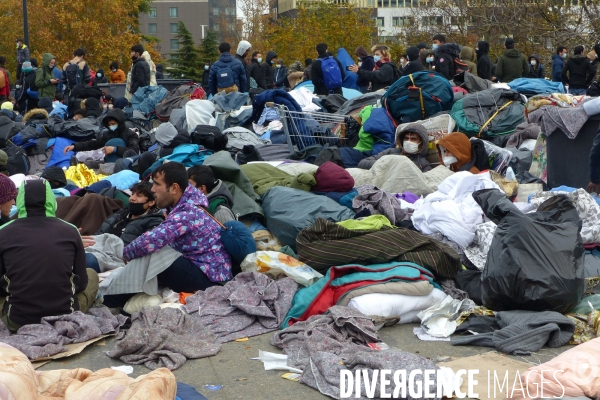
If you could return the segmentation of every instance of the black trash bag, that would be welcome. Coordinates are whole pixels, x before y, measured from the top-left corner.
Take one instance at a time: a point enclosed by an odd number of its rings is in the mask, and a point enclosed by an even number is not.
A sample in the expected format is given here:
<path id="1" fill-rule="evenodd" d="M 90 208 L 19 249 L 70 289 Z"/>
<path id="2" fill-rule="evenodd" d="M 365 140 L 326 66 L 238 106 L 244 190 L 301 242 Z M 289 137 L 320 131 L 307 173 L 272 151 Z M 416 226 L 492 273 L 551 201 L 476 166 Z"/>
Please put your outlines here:
<path id="1" fill-rule="evenodd" d="M 478 270 L 462 270 L 457 273 L 455 280 L 456 284 L 459 289 L 464 291 L 468 294 L 470 299 L 474 301 L 479 306 L 483 305 L 482 296 L 482 291 L 481 282 L 482 272 Z"/>
<path id="2" fill-rule="evenodd" d="M 582 222 L 574 205 L 565 195 L 554 196 L 540 205 L 537 212 L 524 214 L 513 205 L 502 192 L 496 189 L 485 189 L 473 193 L 474 198 L 488 218 L 498 225 L 491 244 L 482 278 L 482 298 L 484 306 L 495 311 L 519 310 L 569 312 L 581 300 L 584 289 L 584 250 L 581 235 Z"/>

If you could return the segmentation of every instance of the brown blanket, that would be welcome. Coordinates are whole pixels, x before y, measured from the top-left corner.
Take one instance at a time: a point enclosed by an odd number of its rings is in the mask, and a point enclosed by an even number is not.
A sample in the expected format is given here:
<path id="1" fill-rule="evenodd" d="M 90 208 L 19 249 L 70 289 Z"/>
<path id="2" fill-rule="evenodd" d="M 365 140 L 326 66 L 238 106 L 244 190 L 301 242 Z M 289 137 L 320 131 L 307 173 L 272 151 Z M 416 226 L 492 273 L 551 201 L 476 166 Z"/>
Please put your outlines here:
<path id="1" fill-rule="evenodd" d="M 72 224 L 81 229 L 81 235 L 94 235 L 100 228 L 102 224 L 107 217 L 124 208 L 122 200 L 116 200 L 96 194 L 88 193 L 82 197 L 74 196 L 61 198 L 57 198 L 57 207 L 56 216 L 61 219 Z"/>

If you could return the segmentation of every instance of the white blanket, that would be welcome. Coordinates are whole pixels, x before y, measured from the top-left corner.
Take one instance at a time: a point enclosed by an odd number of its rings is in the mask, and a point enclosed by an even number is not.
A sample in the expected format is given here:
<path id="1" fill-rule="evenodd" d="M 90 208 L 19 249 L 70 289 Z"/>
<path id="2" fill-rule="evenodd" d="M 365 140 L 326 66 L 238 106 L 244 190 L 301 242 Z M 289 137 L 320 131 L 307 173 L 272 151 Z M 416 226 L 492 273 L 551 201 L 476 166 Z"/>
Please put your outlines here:
<path id="1" fill-rule="evenodd" d="M 288 92 L 289 95 L 293 97 L 300 106 L 303 111 L 311 112 L 315 112 L 322 111 L 320 107 L 313 103 L 312 99 L 316 97 L 311 91 L 304 87 L 302 87 L 295 90 Z"/>

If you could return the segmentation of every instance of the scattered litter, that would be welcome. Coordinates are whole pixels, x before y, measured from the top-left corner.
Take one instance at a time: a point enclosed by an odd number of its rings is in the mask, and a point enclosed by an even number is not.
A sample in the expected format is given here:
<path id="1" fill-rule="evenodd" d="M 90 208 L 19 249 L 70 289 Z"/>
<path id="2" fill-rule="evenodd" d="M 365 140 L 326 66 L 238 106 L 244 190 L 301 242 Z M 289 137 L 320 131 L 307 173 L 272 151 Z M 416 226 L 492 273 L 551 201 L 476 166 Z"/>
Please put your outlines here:
<path id="1" fill-rule="evenodd" d="M 93 344 L 93 346 L 104 346 L 106 345 L 106 341 L 104 340 L 100 340 L 102 341 L 99 341 Z"/>
<path id="2" fill-rule="evenodd" d="M 248 336 L 243 338 L 236 339 L 233 341 L 238 342 L 245 342 L 249 340 Z"/>
<path id="3" fill-rule="evenodd" d="M 367 346 L 373 349 L 382 351 L 384 350 L 388 350 L 389 348 L 389 347 L 386 343 L 382 342 L 379 342 L 375 343 L 368 343 Z"/>
<path id="4" fill-rule="evenodd" d="M 418 316 L 421 320 L 421 325 L 425 332 L 432 336 L 439 338 L 447 338 L 455 332 L 457 325 L 456 321 L 462 312 L 466 311 L 475 307 L 475 303 L 471 299 L 458 300 L 454 299 L 449 295 L 445 299 L 420 312 Z M 425 339 L 418 338 L 422 340 L 428 340 Z"/>
<path id="5" fill-rule="evenodd" d="M 204 386 L 207 390 L 216 391 L 220 390 L 224 386 L 220 385 L 204 385 Z"/>
<path id="6" fill-rule="evenodd" d="M 133 367 L 128 365 L 124 366 L 111 366 L 111 369 L 123 372 L 128 375 L 132 373 L 133 373 Z"/>
<path id="7" fill-rule="evenodd" d="M 420 327 L 414 327 L 413 329 L 413 333 L 417 336 L 419 340 L 426 341 L 448 341 L 452 340 L 448 337 L 442 338 L 429 335 L 423 328 L 424 327 L 418 326 Z"/>
<path id="8" fill-rule="evenodd" d="M 446 362 L 451 361 L 452 357 L 446 356 L 437 356 L 433 361 L 437 363 L 438 362 Z"/>
<path id="9" fill-rule="evenodd" d="M 240 379 L 236 379 L 236 381 L 244 381 L 248 379 L 246 378 L 238 378 Z"/>
<path id="10" fill-rule="evenodd" d="M 259 360 L 263 362 L 265 370 L 286 370 L 292 372 L 298 373 L 302 373 L 303 371 L 299 369 L 287 366 L 287 355 L 283 354 L 278 354 L 259 350 L 259 357 L 255 358 L 252 358 L 252 360 Z"/>
<path id="11" fill-rule="evenodd" d="M 301 377 L 301 374 L 297 373 L 293 373 L 289 372 L 291 373 L 286 373 L 282 375 L 282 378 L 292 381 L 298 382 Z"/>

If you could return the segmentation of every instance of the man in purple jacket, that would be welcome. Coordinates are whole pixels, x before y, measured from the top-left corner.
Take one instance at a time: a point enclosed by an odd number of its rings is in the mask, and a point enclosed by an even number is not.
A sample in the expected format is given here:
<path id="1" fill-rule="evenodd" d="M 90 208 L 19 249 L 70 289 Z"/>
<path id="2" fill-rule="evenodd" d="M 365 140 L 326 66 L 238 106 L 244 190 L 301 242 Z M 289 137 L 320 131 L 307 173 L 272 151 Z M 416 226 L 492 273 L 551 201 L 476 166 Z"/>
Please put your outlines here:
<path id="1" fill-rule="evenodd" d="M 127 262 L 157 252 L 167 245 L 183 255 L 164 271 L 158 275 L 158 280 L 176 292 L 193 292 L 207 288 L 232 279 L 231 260 L 220 239 L 220 227 L 202 207 L 208 207 L 208 200 L 200 190 L 188 184 L 187 172 L 183 164 L 172 162 L 159 166 L 152 174 L 153 184 L 152 191 L 156 196 L 157 207 L 167 209 L 167 217 L 164 222 L 131 242 L 123 251 L 123 260 Z M 110 307 L 122 307 L 131 295 L 112 295 L 104 296 L 104 304 Z"/>

